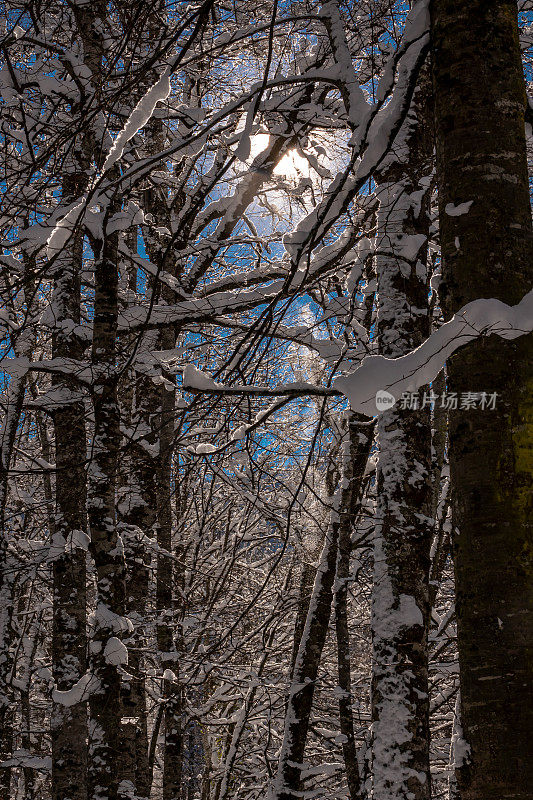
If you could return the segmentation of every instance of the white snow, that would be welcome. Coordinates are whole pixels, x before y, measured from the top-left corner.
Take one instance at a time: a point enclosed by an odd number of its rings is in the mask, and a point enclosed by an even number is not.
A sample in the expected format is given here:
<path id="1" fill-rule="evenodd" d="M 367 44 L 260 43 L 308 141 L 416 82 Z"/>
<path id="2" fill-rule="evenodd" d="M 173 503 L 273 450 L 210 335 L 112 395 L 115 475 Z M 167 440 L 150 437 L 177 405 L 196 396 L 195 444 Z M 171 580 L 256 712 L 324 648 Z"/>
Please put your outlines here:
<path id="1" fill-rule="evenodd" d="M 80 702 L 85 701 L 93 694 L 99 690 L 101 685 L 99 680 L 93 673 L 85 673 L 70 690 L 65 691 L 61 691 L 55 688 L 52 691 L 52 701 L 66 707 L 70 707 Z"/>
<path id="2" fill-rule="evenodd" d="M 343 94 L 347 112 L 352 128 L 355 129 L 365 120 L 369 107 L 357 78 L 346 36 L 345 25 L 341 17 L 336 0 L 329 0 L 322 5 L 321 16 L 327 20 L 327 25 L 336 64 L 333 71 L 334 78 L 342 83 L 344 89 Z"/>
<path id="3" fill-rule="evenodd" d="M 421 611 L 417 605 L 414 597 L 409 595 L 400 594 L 399 599 L 399 609 L 398 614 L 401 620 L 402 625 L 409 627 L 416 625 L 423 625 L 423 616 Z"/>
<path id="4" fill-rule="evenodd" d="M 121 798 L 128 798 L 128 800 L 137 800 L 137 796 L 136 792 L 135 787 L 132 781 L 128 780 L 123 780 L 119 783 L 118 790 L 118 796 Z"/>
<path id="5" fill-rule="evenodd" d="M 216 451 L 216 446 L 209 443 L 202 443 L 195 446 L 194 452 L 199 455 L 204 454 L 208 454 L 212 453 Z"/>
<path id="6" fill-rule="evenodd" d="M 65 551 L 71 551 L 77 548 L 87 552 L 90 542 L 90 537 L 84 531 L 78 530 L 71 530 L 68 535 L 65 545 Z"/>
<path id="7" fill-rule="evenodd" d="M 171 91 L 170 76 L 170 71 L 168 67 L 156 83 L 149 89 L 134 108 L 124 127 L 115 140 L 109 152 L 103 167 L 104 172 L 108 171 L 122 156 L 125 146 L 141 128 L 145 126 L 152 116 L 157 103 L 167 99 Z"/>
<path id="8" fill-rule="evenodd" d="M 76 201 L 62 218 L 55 226 L 47 241 L 47 258 L 50 259 L 63 249 L 70 237 L 76 224 L 79 220 L 87 204 L 87 198 L 84 197 L 80 200 Z"/>
<path id="9" fill-rule="evenodd" d="M 216 390 L 224 388 L 222 384 L 217 383 L 210 375 L 197 369 L 193 364 L 187 364 L 183 372 L 183 388 L 186 389 L 188 388 L 200 390 Z"/>
<path id="10" fill-rule="evenodd" d="M 230 438 L 231 441 L 238 441 L 242 440 L 246 438 L 247 429 L 245 425 L 242 425 L 234 430 Z"/>
<path id="11" fill-rule="evenodd" d="M 52 761 L 51 757 L 42 757 L 30 755 L 32 754 L 24 749 L 18 749 L 13 751 L 11 758 L 0 761 L 0 768 L 17 767 L 27 768 L 39 771 L 50 771 L 52 767 Z"/>
<path id="12" fill-rule="evenodd" d="M 444 366 L 448 358 L 460 347 L 484 335 L 495 334 L 506 339 L 514 339 L 533 330 L 533 291 L 531 291 L 514 307 L 495 299 L 479 299 L 464 306 L 451 320 L 436 331 L 419 347 L 407 355 L 394 359 L 376 355 L 367 356 L 356 370 L 350 374 L 336 378 L 332 385 L 347 397 L 353 410 L 369 416 L 376 416 L 375 396 L 378 390 L 390 391 L 397 399 L 403 392 L 412 392 L 432 381 Z"/>
<path id="13" fill-rule="evenodd" d="M 453 766 L 456 770 L 466 765 L 470 762 L 471 754 L 471 747 L 465 739 L 460 716 L 460 692 L 458 692 L 456 701 L 453 728 L 451 740 L 451 753 Z"/>
<path id="14" fill-rule="evenodd" d="M 454 217 L 463 215 L 468 213 L 472 204 L 473 204 L 473 200 L 456 205 L 452 203 L 448 203 L 445 207 L 445 213 L 450 216 Z"/>
<path id="15" fill-rule="evenodd" d="M 127 649 L 123 642 L 116 637 L 110 637 L 105 646 L 103 655 L 106 662 L 111 665 L 118 666 L 128 664 L 128 654 Z"/>
<path id="16" fill-rule="evenodd" d="M 94 615 L 94 621 L 97 627 L 101 629 L 107 628 L 117 633 L 132 633 L 134 629 L 132 621 L 127 617 L 119 615 L 110 610 L 104 603 L 99 602 Z"/>

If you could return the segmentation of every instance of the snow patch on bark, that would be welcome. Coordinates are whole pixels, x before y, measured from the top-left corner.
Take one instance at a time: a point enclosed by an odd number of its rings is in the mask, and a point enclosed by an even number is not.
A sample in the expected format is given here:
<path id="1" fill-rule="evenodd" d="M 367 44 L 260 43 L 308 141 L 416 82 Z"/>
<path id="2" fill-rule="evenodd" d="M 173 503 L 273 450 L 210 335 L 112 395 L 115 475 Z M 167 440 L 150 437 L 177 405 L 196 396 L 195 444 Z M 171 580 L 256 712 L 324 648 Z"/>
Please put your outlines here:
<path id="1" fill-rule="evenodd" d="M 47 258 L 50 259 L 60 252 L 64 248 L 81 216 L 87 204 L 87 198 L 85 197 L 73 205 L 56 225 L 47 241 L 47 246 L 46 250 Z"/>
<path id="2" fill-rule="evenodd" d="M 112 611 L 103 603 L 99 601 L 93 618 L 96 627 L 102 629 L 108 629 L 116 633 L 132 633 L 134 629 L 132 621 L 127 617 L 119 615 Z"/>
<path id="3" fill-rule="evenodd" d="M 71 689 L 65 691 L 61 691 L 55 688 L 52 691 L 52 698 L 53 702 L 66 707 L 70 707 L 75 705 L 80 702 L 85 701 L 93 694 L 97 692 L 101 687 L 100 680 L 92 673 L 85 673 L 76 683 Z"/>
<path id="4" fill-rule="evenodd" d="M 449 216 L 455 217 L 467 214 L 474 201 L 472 200 L 456 205 L 452 203 L 448 203 L 445 207 L 445 213 Z"/>
<path id="5" fill-rule="evenodd" d="M 372 606 L 372 620 L 374 671 L 376 682 L 379 687 L 379 694 L 376 704 L 377 718 L 373 725 L 373 753 L 375 765 L 379 765 L 374 774 L 374 796 L 384 800 L 396 800 L 400 797 L 409 797 L 408 781 L 414 777 L 422 784 L 427 777 L 408 766 L 409 751 L 402 748 L 412 740 L 411 728 L 417 711 L 409 699 L 410 687 L 410 672 L 395 669 L 399 659 L 396 642 L 402 629 L 423 623 L 423 617 L 413 597 L 400 594 L 396 605 L 389 573 L 382 535 L 380 530 L 374 538 L 374 594 Z"/>

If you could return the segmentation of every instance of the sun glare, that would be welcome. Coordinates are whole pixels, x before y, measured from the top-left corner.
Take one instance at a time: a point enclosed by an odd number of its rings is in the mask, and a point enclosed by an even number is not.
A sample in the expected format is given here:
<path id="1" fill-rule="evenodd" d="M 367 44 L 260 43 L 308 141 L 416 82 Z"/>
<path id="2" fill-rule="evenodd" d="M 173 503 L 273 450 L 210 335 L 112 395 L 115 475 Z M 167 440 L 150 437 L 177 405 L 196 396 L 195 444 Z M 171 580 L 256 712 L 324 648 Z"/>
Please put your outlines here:
<path id="1" fill-rule="evenodd" d="M 302 177 L 310 177 L 310 169 L 308 161 L 297 153 L 296 149 L 291 149 L 281 160 L 274 170 L 274 174 L 292 180 L 296 180 Z M 266 148 L 269 140 L 269 134 L 258 134 L 252 137 L 250 157 L 250 161 Z"/>

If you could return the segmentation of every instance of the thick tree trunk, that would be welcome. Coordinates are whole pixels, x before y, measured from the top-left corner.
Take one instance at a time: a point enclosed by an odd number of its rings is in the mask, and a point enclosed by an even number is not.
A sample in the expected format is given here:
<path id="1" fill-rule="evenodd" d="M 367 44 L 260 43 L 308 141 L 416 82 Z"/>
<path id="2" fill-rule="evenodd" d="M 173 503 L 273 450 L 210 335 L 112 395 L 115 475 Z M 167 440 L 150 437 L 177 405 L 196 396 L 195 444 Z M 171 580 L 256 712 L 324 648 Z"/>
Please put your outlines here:
<path id="1" fill-rule="evenodd" d="M 149 763 L 148 717 L 144 652 L 148 645 L 146 628 L 147 622 L 146 614 L 150 588 L 151 553 L 147 544 L 155 535 L 156 510 L 154 502 L 156 488 L 155 479 L 156 460 L 152 451 L 158 440 L 156 418 L 159 390 L 151 378 L 131 368 L 123 377 L 119 390 L 122 425 L 128 432 L 123 449 L 117 507 L 120 534 L 123 540 L 126 572 L 126 613 L 133 625 L 133 633 L 124 639 L 128 649 L 128 673 L 131 677 L 124 680 L 121 687 L 122 719 L 121 733 L 122 737 L 119 792 L 125 799 L 132 795 L 143 800 L 149 797 L 151 786 L 151 771 Z M 136 293 L 137 269 L 130 264 L 120 268 L 127 274 L 129 292 Z M 138 231 L 136 226 L 126 234 L 126 242 L 131 251 L 136 252 Z M 157 344 L 157 333 L 151 332 L 144 335 L 141 347 L 148 350 Z"/>
<path id="2" fill-rule="evenodd" d="M 471 753 L 460 772 L 460 790 L 463 800 L 530 799 L 533 782 L 533 703 L 531 698 L 533 651 L 533 535 L 533 462 L 530 454 L 533 437 L 533 336 L 507 341 L 494 337 L 479 340 L 450 359 L 448 370 L 451 391 L 498 393 L 496 408 L 450 411 L 450 464 L 453 493 L 453 520 L 459 531 L 455 544 L 455 560 L 462 727 Z M 459 5 L 451 0 L 435 0 L 432 5 L 432 40 L 436 109 L 437 167 L 443 271 L 442 302 L 447 318 L 472 299 L 493 297 L 515 305 L 531 287 L 533 276 L 532 228 L 524 128 L 526 101 L 517 26 L 517 5 L 509 0 L 477 0 Z M 454 216 L 452 207 L 471 202 L 468 212 Z"/>
<path id="3" fill-rule="evenodd" d="M 0 433 L 0 760 L 8 760 L 12 757 L 14 734 L 14 701 L 11 683 L 13 667 L 13 655 L 12 650 L 14 635 L 12 620 L 14 588 L 17 562 L 10 551 L 10 531 L 7 525 L 6 510 L 8 495 L 8 481 L 14 442 L 22 408 L 26 382 L 25 377 L 14 377 L 9 386 L 6 411 Z M 11 767 L 0 767 L 0 800 L 11 800 Z"/>
<path id="4" fill-rule="evenodd" d="M 178 579 L 172 558 L 163 553 L 158 556 L 156 599 L 159 618 L 157 629 L 158 650 L 162 668 L 175 676 L 163 680 L 163 692 L 165 699 L 164 725 L 165 729 L 163 771 L 163 800 L 182 800 L 182 785 L 183 734 L 182 727 L 182 695 L 179 679 L 179 654 L 177 645 L 180 639 L 174 613 L 174 581 Z M 163 387 L 160 400 L 160 457 L 157 481 L 158 546 L 169 554 L 173 553 L 171 487 L 174 423 L 175 393 Z M 175 332 L 170 330 L 164 332 L 161 341 L 162 349 L 175 347 Z"/>
<path id="5" fill-rule="evenodd" d="M 156 629 L 158 656 L 162 670 L 168 677 L 163 679 L 162 691 L 164 700 L 163 796 L 163 800 L 182 800 L 183 727 L 182 722 L 183 711 L 182 692 L 179 676 L 179 647 L 181 638 L 175 612 L 175 589 L 182 584 L 181 576 L 175 566 L 172 556 L 174 547 L 172 517 L 172 475 L 174 443 L 175 391 L 172 387 L 173 376 L 167 375 L 165 384 L 158 387 L 155 409 L 158 428 L 158 454 L 155 475 L 155 486 L 157 541 L 160 551 L 157 558 L 156 601 L 158 620 Z M 153 262 L 176 277 L 176 267 L 173 256 L 156 236 L 147 236 L 147 249 Z M 146 191 L 144 199 L 146 208 L 162 226 L 172 227 L 168 206 L 163 195 L 155 191 Z M 158 347 L 163 350 L 169 350 L 175 347 L 178 330 L 176 325 L 169 325 L 160 331 Z M 152 119 L 150 149 L 157 152 L 163 149 L 165 138 L 161 122 Z M 153 291 L 160 292 L 163 300 L 169 304 L 176 301 L 176 293 L 164 285 L 154 287 Z M 181 237 L 174 245 L 177 250 L 185 245 L 188 228 L 184 223 Z M 184 205 L 185 195 L 178 195 L 174 214 Z"/>
<path id="6" fill-rule="evenodd" d="M 460 692 L 458 692 L 455 706 L 450 751 L 450 757 L 449 768 L 450 772 L 448 781 L 449 795 L 448 800 L 461 800 L 461 796 L 459 791 L 456 765 L 461 764 L 463 759 L 463 753 L 461 752 L 466 744 L 463 738 L 463 732 L 460 719 Z"/>
<path id="7" fill-rule="evenodd" d="M 296 617 L 293 635 L 293 642 L 289 672 L 289 676 L 292 676 L 300 644 L 301 639 L 304 629 L 313 588 L 316 575 L 316 566 L 306 560 L 302 564 L 299 578 L 297 607 L 296 612 Z"/>
<path id="8" fill-rule="evenodd" d="M 417 411 L 399 405 L 383 413 L 378 420 L 379 454 L 374 562 L 373 619 L 373 664 L 372 691 L 374 796 L 382 800 L 425 800 L 430 797 L 428 648 L 430 547 L 432 534 L 431 501 L 431 427 L 429 406 Z M 389 357 L 399 357 L 417 347 L 429 334 L 430 322 L 428 298 L 427 243 L 429 228 L 427 185 L 419 182 L 430 175 L 433 149 L 428 85 L 429 73 L 424 70 L 408 116 L 377 178 L 379 202 L 376 269 L 378 285 L 378 337 L 380 352 Z"/>
<path id="9" fill-rule="evenodd" d="M 305 531 L 305 541 L 300 542 L 300 552 L 301 566 L 299 578 L 298 595 L 291 656 L 288 674 L 290 679 L 293 674 L 302 636 L 305 626 L 317 571 L 317 567 L 324 544 L 324 536 L 318 523 L 314 532 L 308 525 Z M 339 480 L 339 448 L 342 440 L 337 436 L 329 452 L 325 478 L 326 496 L 330 498 L 333 496 Z"/>

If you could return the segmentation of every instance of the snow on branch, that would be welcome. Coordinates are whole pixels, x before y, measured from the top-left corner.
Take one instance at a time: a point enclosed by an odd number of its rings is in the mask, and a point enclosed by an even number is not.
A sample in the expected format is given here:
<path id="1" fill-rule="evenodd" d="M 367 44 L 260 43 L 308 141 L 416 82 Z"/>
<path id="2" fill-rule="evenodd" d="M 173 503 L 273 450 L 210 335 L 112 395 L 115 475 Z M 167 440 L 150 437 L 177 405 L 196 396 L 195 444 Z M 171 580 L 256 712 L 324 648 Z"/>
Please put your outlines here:
<path id="1" fill-rule="evenodd" d="M 244 395 L 273 397 L 284 396 L 291 396 L 295 397 L 311 395 L 330 396 L 339 396 L 343 393 L 338 390 L 305 382 L 289 382 L 272 387 L 264 386 L 230 386 L 218 383 L 209 375 L 199 370 L 192 365 L 186 365 L 184 372 L 182 390 L 193 393 L 204 393 L 223 395 Z"/>
<path id="2" fill-rule="evenodd" d="M 376 393 L 380 390 L 390 391 L 397 399 L 403 392 L 412 392 L 434 380 L 450 356 L 459 348 L 480 337 L 495 334 L 505 339 L 514 339 L 533 330 L 533 289 L 516 306 L 510 306 L 496 299 L 479 299 L 468 304 L 417 348 L 407 355 L 394 359 L 378 355 L 365 357 L 360 365 L 353 373 L 334 379 L 333 386 L 347 397 L 353 410 L 374 417 L 377 412 L 375 401 Z"/>
<path id="3" fill-rule="evenodd" d="M 87 204 L 87 196 L 76 202 L 73 205 L 55 226 L 46 243 L 46 248 L 47 258 L 50 260 L 62 250 L 72 234 L 76 225 L 80 220 Z"/>
<path id="4" fill-rule="evenodd" d="M 157 104 L 167 99 L 171 91 L 170 74 L 171 69 L 167 68 L 156 83 L 145 93 L 133 110 L 124 127 L 115 140 L 109 152 L 103 167 L 104 172 L 108 171 L 122 156 L 126 145 L 140 129 L 144 127 L 151 118 Z"/>
<path id="5" fill-rule="evenodd" d="M 221 390 L 225 389 L 222 385 L 214 381 L 212 377 L 198 369 L 193 364 L 187 364 L 183 373 L 183 388 L 188 389 L 205 390 L 210 391 L 215 390 Z"/>
<path id="6" fill-rule="evenodd" d="M 352 129 L 356 129 L 366 116 L 369 107 L 356 75 L 346 37 L 345 26 L 340 14 L 337 1 L 329 0 L 322 5 L 321 16 L 324 20 L 332 46 L 336 69 L 336 77 L 340 82 L 343 99 Z"/>
<path id="7" fill-rule="evenodd" d="M 103 655 L 106 662 L 111 665 L 117 666 L 128 665 L 128 652 L 126 647 L 122 641 L 116 637 L 110 637 L 105 646 Z"/>
<path id="8" fill-rule="evenodd" d="M 170 74 L 170 68 L 167 67 L 159 79 L 145 94 L 136 105 L 111 147 L 104 163 L 102 174 L 107 173 L 122 156 L 126 145 L 151 118 L 158 102 L 162 102 L 167 99 L 171 91 Z M 50 260 L 62 250 L 71 236 L 75 226 L 80 220 L 88 204 L 91 191 L 97 185 L 97 179 L 94 179 L 85 195 L 75 202 L 67 211 L 60 221 L 56 223 L 46 243 L 47 258 Z M 97 191 L 92 198 L 95 205 L 101 199 Z"/>
<path id="9" fill-rule="evenodd" d="M 496 299 L 479 299 L 468 304 L 417 348 L 407 355 L 394 359 L 379 355 L 366 356 L 358 368 L 350 374 L 336 378 L 332 387 L 320 386 L 303 382 L 280 384 L 273 387 L 247 386 L 227 386 L 215 382 L 212 377 L 189 365 L 185 369 L 184 390 L 195 392 L 204 392 L 225 395 L 285 396 L 294 397 L 309 395 L 332 396 L 344 395 L 348 399 L 353 410 L 369 417 L 377 416 L 378 410 L 375 403 L 376 392 L 382 390 L 391 392 L 397 399 L 403 392 L 412 392 L 432 382 L 444 366 L 448 358 L 459 348 L 480 337 L 495 334 L 505 339 L 513 339 L 533 331 L 533 289 L 515 306 L 510 306 Z"/>
<path id="10" fill-rule="evenodd" d="M 429 0 L 419 0 L 410 10 L 400 45 L 394 55 L 388 61 L 378 87 L 377 102 L 372 105 L 367 104 L 366 111 L 358 101 L 358 108 L 365 113 L 350 141 L 354 151 L 348 166 L 337 174 L 326 190 L 323 198 L 310 213 L 301 220 L 294 230 L 283 237 L 284 246 L 292 262 L 298 266 L 308 250 L 317 246 L 348 207 L 352 199 L 374 173 L 386 155 L 405 118 L 415 86 L 419 68 L 425 57 L 429 44 Z"/>
<path id="11" fill-rule="evenodd" d="M 61 691 L 55 688 L 52 691 L 52 700 L 57 704 L 67 707 L 73 706 L 80 702 L 86 701 L 93 694 L 100 690 L 101 686 L 99 679 L 94 674 L 89 672 L 82 676 L 74 685 L 71 689 L 65 691 Z"/>
<path id="12" fill-rule="evenodd" d="M 28 751 L 24 749 L 19 749 L 14 751 L 11 758 L 0 761 L 0 769 L 6 769 L 12 767 L 48 772 L 52 770 L 52 761 L 51 757 L 46 757 L 34 756 Z"/>
<path id="13" fill-rule="evenodd" d="M 127 617 L 114 613 L 104 602 L 99 602 L 93 615 L 92 620 L 97 628 L 101 630 L 109 630 L 115 633 L 121 634 L 126 633 L 132 633 L 134 629 L 132 621 Z"/>

